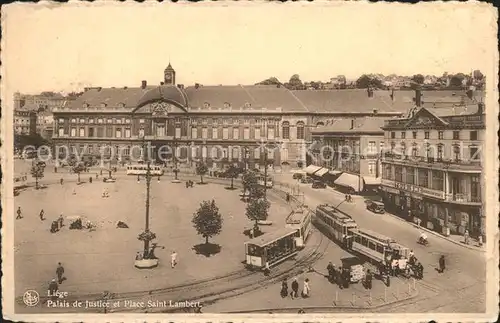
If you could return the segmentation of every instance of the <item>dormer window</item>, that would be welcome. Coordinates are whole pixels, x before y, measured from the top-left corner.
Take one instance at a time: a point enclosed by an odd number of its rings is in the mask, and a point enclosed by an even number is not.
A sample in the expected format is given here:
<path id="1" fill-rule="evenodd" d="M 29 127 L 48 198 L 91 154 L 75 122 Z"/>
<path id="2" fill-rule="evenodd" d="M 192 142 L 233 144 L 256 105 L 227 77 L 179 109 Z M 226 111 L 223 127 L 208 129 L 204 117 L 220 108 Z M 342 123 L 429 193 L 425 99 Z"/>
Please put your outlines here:
<path id="1" fill-rule="evenodd" d="M 251 106 L 251 104 L 247 102 L 244 104 L 245 109 L 246 108 L 250 108 Z"/>
<path id="2" fill-rule="evenodd" d="M 206 102 L 204 102 L 203 107 L 207 109 L 210 108 L 210 103 Z"/>
<path id="3" fill-rule="evenodd" d="M 100 107 L 102 108 L 106 108 L 107 106 L 107 104 L 105 103 L 101 103 Z"/>
<path id="4" fill-rule="evenodd" d="M 89 104 L 85 102 L 84 102 L 82 106 L 85 110 L 86 109 L 89 108 Z"/>
<path id="5" fill-rule="evenodd" d="M 231 107 L 230 103 L 226 102 L 224 102 L 224 108 L 227 109 L 231 108 Z"/>
<path id="6" fill-rule="evenodd" d="M 123 102 L 119 102 L 121 103 L 118 103 L 118 107 L 121 108 L 125 108 L 125 104 Z"/>

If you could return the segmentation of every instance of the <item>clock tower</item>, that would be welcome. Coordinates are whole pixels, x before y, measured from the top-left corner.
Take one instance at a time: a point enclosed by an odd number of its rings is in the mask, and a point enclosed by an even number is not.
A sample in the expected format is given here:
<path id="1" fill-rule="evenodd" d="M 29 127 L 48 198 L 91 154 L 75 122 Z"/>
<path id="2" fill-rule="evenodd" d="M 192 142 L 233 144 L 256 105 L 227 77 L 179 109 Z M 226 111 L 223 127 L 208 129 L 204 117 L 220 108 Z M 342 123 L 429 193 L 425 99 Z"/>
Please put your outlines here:
<path id="1" fill-rule="evenodd" d="M 175 77 L 176 73 L 174 69 L 172 67 L 170 63 L 169 63 L 167 67 L 164 71 L 164 84 L 167 85 L 175 85 Z"/>

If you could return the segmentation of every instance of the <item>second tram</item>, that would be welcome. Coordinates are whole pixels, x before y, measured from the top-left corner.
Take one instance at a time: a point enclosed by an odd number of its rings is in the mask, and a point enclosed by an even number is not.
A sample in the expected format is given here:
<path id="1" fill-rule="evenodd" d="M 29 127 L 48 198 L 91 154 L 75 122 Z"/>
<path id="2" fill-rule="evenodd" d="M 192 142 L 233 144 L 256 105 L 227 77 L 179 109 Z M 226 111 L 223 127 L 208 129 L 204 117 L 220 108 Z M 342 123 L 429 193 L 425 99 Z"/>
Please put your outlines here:
<path id="1" fill-rule="evenodd" d="M 298 248 L 303 248 L 309 235 L 311 232 L 311 219 L 312 217 L 311 212 L 307 209 L 302 208 L 298 208 L 290 213 L 286 219 L 285 228 L 296 229 L 297 231 L 295 239 Z"/>
<path id="2" fill-rule="evenodd" d="M 283 229 L 268 233 L 262 235 L 245 242 L 245 253 L 246 257 L 245 262 L 247 268 L 262 270 L 268 269 L 296 255 L 298 251 L 295 240 L 296 234 L 296 229 L 283 228 Z"/>
<path id="3" fill-rule="evenodd" d="M 334 206 L 327 204 L 322 204 L 317 207 L 316 212 L 314 218 L 314 223 L 323 229 L 323 230 L 327 236 L 336 241 L 345 244 L 347 237 L 351 234 L 350 230 L 358 227 L 355 221 L 350 217 L 338 211 Z"/>

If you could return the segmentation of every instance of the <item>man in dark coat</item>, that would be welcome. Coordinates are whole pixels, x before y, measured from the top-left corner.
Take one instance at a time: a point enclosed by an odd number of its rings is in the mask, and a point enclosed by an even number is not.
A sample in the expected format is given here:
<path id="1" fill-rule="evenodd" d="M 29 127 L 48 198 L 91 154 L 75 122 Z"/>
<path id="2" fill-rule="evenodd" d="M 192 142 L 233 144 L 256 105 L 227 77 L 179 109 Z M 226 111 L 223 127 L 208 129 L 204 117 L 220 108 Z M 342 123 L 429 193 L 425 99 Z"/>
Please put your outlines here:
<path id="1" fill-rule="evenodd" d="M 335 274 L 335 269 L 332 263 L 330 261 L 328 265 L 327 264 L 328 278 L 329 282 L 332 283 L 334 282 Z"/>
<path id="2" fill-rule="evenodd" d="M 344 284 L 343 279 L 344 279 L 343 272 L 341 267 L 339 267 L 337 271 L 336 280 L 337 280 L 337 284 L 340 289 L 343 289 Z"/>
<path id="3" fill-rule="evenodd" d="M 56 273 L 58 278 L 58 282 L 60 285 L 63 281 L 64 268 L 60 262 L 59 261 L 58 266 L 56 270 Z"/>
<path id="4" fill-rule="evenodd" d="M 444 255 L 442 255 L 439 260 L 439 272 L 442 273 L 444 272 L 445 268 L 445 259 Z"/>
<path id="5" fill-rule="evenodd" d="M 16 219 L 22 219 L 22 212 L 20 207 L 18 207 L 17 211 L 17 215 Z"/>
<path id="6" fill-rule="evenodd" d="M 367 270 L 366 277 L 365 275 L 365 280 L 366 288 L 370 290 L 372 289 L 372 274 L 370 270 Z"/>
<path id="7" fill-rule="evenodd" d="M 292 290 L 291 295 L 292 299 L 297 298 L 298 296 L 299 282 L 298 284 L 297 278 L 294 278 L 293 283 L 292 281 L 291 288 Z"/>

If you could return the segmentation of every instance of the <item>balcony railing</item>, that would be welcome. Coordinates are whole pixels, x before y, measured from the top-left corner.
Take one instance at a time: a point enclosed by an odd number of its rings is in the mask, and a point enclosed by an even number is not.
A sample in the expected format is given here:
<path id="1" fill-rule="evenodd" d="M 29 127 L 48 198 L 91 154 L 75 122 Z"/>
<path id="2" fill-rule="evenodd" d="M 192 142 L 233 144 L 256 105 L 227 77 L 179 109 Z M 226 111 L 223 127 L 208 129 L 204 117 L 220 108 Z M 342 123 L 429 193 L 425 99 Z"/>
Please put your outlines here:
<path id="1" fill-rule="evenodd" d="M 453 194 L 449 194 L 446 196 L 446 200 L 449 201 L 465 203 L 481 203 L 481 197 L 468 195 L 467 194 L 459 193 L 451 193 Z"/>
<path id="2" fill-rule="evenodd" d="M 473 160 L 469 159 L 465 160 L 459 159 L 446 159 L 430 157 L 420 156 L 411 156 L 399 154 L 389 153 L 383 153 L 383 159 L 390 160 L 396 160 L 401 162 L 414 164 L 416 163 L 439 164 L 441 165 L 436 165 L 445 168 L 454 168 L 462 166 L 477 168 L 482 166 L 481 160 L 475 159 Z"/>

